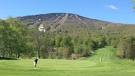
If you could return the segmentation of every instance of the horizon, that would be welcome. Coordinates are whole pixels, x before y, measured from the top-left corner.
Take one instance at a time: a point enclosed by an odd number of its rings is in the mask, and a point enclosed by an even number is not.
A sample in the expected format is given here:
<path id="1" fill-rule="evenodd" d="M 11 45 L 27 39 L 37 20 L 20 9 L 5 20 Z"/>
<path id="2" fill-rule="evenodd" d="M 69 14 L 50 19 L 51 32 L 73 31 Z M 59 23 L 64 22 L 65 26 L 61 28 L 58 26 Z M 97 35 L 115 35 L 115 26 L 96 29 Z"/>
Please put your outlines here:
<path id="1" fill-rule="evenodd" d="M 57 1 L 50 0 L 42 1 L 41 0 L 37 1 L 31 0 L 27 1 L 27 0 L 20 1 L 16 0 L 12 1 L 6 0 L 2 0 L 0 4 L 0 9 L 3 9 L 1 10 L 0 11 L 1 12 L 0 17 L 1 19 L 5 19 L 9 17 L 17 17 L 21 16 L 36 15 L 40 14 L 57 13 L 70 13 L 77 14 L 81 16 L 83 16 L 89 18 L 101 20 L 116 23 L 131 24 L 135 24 L 135 20 L 134 22 L 135 16 L 135 12 L 133 10 L 133 4 L 132 0 L 124 0 L 126 1 L 118 0 L 106 0 L 102 1 L 96 0 L 88 1 L 90 0 L 82 1 L 83 0 L 66 1 L 61 0 Z M 23 6 L 20 6 L 21 5 Z"/>

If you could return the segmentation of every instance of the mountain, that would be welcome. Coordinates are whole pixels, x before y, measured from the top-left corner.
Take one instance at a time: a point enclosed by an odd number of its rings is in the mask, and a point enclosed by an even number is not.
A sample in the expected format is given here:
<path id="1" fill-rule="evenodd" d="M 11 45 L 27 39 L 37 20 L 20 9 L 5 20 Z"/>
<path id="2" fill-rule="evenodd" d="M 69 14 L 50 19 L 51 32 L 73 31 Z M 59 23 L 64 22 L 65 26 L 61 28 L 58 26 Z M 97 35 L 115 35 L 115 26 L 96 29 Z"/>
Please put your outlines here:
<path id="1" fill-rule="evenodd" d="M 76 32 L 76 30 L 84 28 L 84 29 L 91 30 L 101 30 L 114 31 L 114 30 L 118 31 L 122 31 L 126 30 L 130 28 L 131 30 L 135 30 L 135 26 L 130 24 L 126 24 L 114 23 L 106 21 L 105 21 L 94 19 L 89 18 L 81 16 L 76 14 L 68 13 L 50 13 L 46 14 L 32 15 L 20 17 L 17 17 L 18 20 L 20 20 L 25 23 L 25 26 L 26 24 L 29 28 L 33 28 L 40 27 L 40 25 L 44 26 L 47 31 L 53 31 L 51 32 L 58 31 L 65 31 L 63 32 L 68 31 L 75 30 Z"/>

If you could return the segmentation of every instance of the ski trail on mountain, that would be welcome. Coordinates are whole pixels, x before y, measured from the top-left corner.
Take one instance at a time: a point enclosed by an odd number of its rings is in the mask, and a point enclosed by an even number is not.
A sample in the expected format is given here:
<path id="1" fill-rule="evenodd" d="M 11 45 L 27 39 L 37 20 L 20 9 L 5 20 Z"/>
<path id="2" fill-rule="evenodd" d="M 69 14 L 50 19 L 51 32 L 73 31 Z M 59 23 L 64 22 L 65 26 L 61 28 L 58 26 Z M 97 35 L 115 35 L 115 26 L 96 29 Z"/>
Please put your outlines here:
<path id="1" fill-rule="evenodd" d="M 52 22 L 57 23 L 58 23 L 58 19 L 59 20 L 61 16 L 59 16 Z"/>
<path id="2" fill-rule="evenodd" d="M 68 16 L 67 12 L 65 15 L 59 22 L 61 26 L 64 24 L 68 17 Z"/>
<path id="3" fill-rule="evenodd" d="M 64 14 L 66 15 L 56 24 L 56 27 L 57 29 L 62 27 L 63 23 L 64 24 L 68 17 L 68 14 Z"/>
<path id="4" fill-rule="evenodd" d="M 88 28 L 88 24 L 85 22 L 79 17 L 77 16 L 79 15 L 75 15 L 75 17 L 81 22 L 79 23 L 84 23 L 82 24 L 86 25 L 87 29 Z"/>
<path id="5" fill-rule="evenodd" d="M 81 18 L 76 15 L 74 16 L 80 21 L 82 21 L 80 22 L 84 24 L 87 25 L 87 23 L 83 21 L 82 20 Z"/>
<path id="6" fill-rule="evenodd" d="M 67 15 L 66 13 L 64 17 L 60 16 L 59 16 L 54 20 L 52 26 L 53 24 L 53 26 L 51 27 L 52 29 L 54 25 L 54 27 L 55 30 L 59 28 L 62 28 L 60 27 L 64 24 L 68 17 L 68 13 Z M 60 18 L 61 18 L 61 19 L 60 20 Z"/>

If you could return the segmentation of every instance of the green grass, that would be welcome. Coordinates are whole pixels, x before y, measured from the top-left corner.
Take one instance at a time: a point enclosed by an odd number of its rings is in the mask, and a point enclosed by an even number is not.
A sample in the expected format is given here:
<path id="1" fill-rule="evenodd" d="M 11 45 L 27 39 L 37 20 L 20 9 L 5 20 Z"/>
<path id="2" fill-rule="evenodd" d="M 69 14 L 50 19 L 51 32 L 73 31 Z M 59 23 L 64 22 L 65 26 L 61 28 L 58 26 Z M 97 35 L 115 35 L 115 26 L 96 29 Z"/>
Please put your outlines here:
<path id="1" fill-rule="evenodd" d="M 92 56 L 94 57 L 89 58 L 86 60 L 62 60 L 40 59 L 39 61 L 38 68 L 36 69 L 34 69 L 33 64 L 33 60 L 26 59 L 20 60 L 1 60 L 0 63 L 0 76 L 135 76 L 135 62 L 128 60 L 118 60 L 115 55 L 115 49 L 114 49 L 111 47 L 107 47 L 99 50 L 98 49 L 95 55 Z M 103 59 L 102 62 L 99 61 L 100 57 L 104 58 Z M 104 52 L 106 53 L 103 53 Z"/>
<path id="2" fill-rule="evenodd" d="M 89 58 L 90 60 L 99 62 L 103 61 L 101 62 L 107 62 L 112 61 L 110 62 L 114 61 L 118 61 L 119 60 L 116 55 L 116 49 L 110 46 L 107 46 L 107 47 L 97 50 L 96 51 L 93 56 Z"/>

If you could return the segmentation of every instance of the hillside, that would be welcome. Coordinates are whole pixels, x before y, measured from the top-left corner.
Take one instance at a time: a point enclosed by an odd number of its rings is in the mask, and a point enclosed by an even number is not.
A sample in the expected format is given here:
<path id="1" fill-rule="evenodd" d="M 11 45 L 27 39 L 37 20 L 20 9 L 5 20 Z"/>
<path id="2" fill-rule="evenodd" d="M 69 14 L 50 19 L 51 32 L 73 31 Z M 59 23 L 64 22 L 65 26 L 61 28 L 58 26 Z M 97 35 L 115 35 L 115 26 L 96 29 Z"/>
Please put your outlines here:
<path id="1" fill-rule="evenodd" d="M 78 31 L 78 29 L 82 29 L 82 28 L 86 30 L 94 30 L 94 31 L 96 30 L 109 32 L 120 31 L 126 31 L 124 30 L 129 31 L 126 29 L 130 29 L 130 31 L 135 30 L 135 26 L 129 24 L 125 24 L 115 23 L 99 20 L 85 17 L 75 14 L 69 13 L 48 13 L 50 14 L 46 14 L 32 15 L 20 17 L 18 17 L 16 18 L 22 21 L 31 28 L 36 28 L 38 27 L 42 24 L 48 32 L 49 31 L 56 32 L 54 31 L 61 32 L 70 32 L 74 30 L 74 31 Z"/>
<path id="2" fill-rule="evenodd" d="M 1 51 L 1 56 L 6 57 L 13 57 L 17 58 L 22 57 L 25 55 L 29 57 L 37 56 L 43 58 L 71 59 L 78 59 L 82 57 L 86 58 L 91 56 L 95 54 L 95 50 L 102 48 L 106 46 L 111 46 L 118 49 L 117 52 L 118 50 L 117 56 L 121 57 L 122 58 L 134 58 L 134 48 L 135 26 L 133 25 L 126 24 L 114 23 L 109 22 L 95 19 L 88 18 L 74 14 L 68 13 L 48 13 L 50 14 L 30 15 L 32 16 L 17 17 L 18 20 L 10 18 L 6 20 L 1 20 L 1 32 L 0 36 L 2 49 L 9 48 L 5 50 L 9 53 L 6 56 L 4 51 Z M 101 52 L 101 56 L 103 55 L 107 56 L 112 54 L 109 48 L 106 52 L 105 50 L 107 49 L 103 49 L 104 54 Z M 95 56 L 98 57 L 102 59 L 99 55 Z M 12 49 L 16 49 L 13 52 Z M 93 59 L 97 60 L 94 58 L 93 58 Z M 100 52 L 96 52 L 99 53 L 100 53 Z M 112 59 L 107 59 L 110 60 Z"/>
<path id="3" fill-rule="evenodd" d="M 17 17 L 17 19 L 23 22 L 26 26 L 27 27 L 31 29 L 32 28 L 34 29 L 32 34 L 34 35 L 33 38 L 37 39 L 37 42 L 41 45 L 39 46 L 44 45 L 44 48 L 38 46 L 38 48 L 42 49 L 43 52 L 47 54 L 45 56 L 44 54 L 42 55 L 46 58 L 50 57 L 51 58 L 57 58 L 55 57 L 62 58 L 74 58 L 71 56 L 75 54 L 75 59 L 81 57 L 87 57 L 93 55 L 92 52 L 98 49 L 102 48 L 106 46 L 110 46 L 121 49 L 119 50 L 120 54 L 116 54 L 119 56 L 123 58 L 125 56 L 127 56 L 127 58 L 133 58 L 135 57 L 130 54 L 132 53 L 124 53 L 123 55 L 123 52 L 127 52 L 129 51 L 123 48 L 125 47 L 129 47 L 124 45 L 126 44 L 124 43 L 134 45 L 133 41 L 130 41 L 133 43 L 131 43 L 127 40 L 134 40 L 135 34 L 135 25 L 131 24 L 114 23 L 106 21 L 95 19 L 84 17 L 76 14 L 68 13 L 47 13 L 49 14 L 30 15 L 29 16 Z M 43 33 L 41 34 L 37 31 L 34 31 L 37 29 L 38 29 L 43 27 L 44 31 L 47 31 L 47 34 Z M 107 50 L 108 53 L 106 54 L 106 50 L 103 54 L 100 55 L 110 55 L 111 53 L 111 52 Z M 42 37 L 44 38 L 42 39 L 38 39 L 37 36 L 41 36 L 43 34 L 47 36 Z M 44 40 L 46 37 L 47 41 L 44 41 L 44 43 L 39 42 L 40 41 Z M 48 46 L 46 47 L 45 48 L 46 44 L 45 44 L 46 42 Z M 128 49 L 133 52 L 135 51 Z M 128 56 L 132 56 L 133 57 L 128 57 Z M 103 51 L 105 50 L 107 49 L 103 49 Z M 110 60 L 112 59 L 108 59 L 106 60 Z"/>

